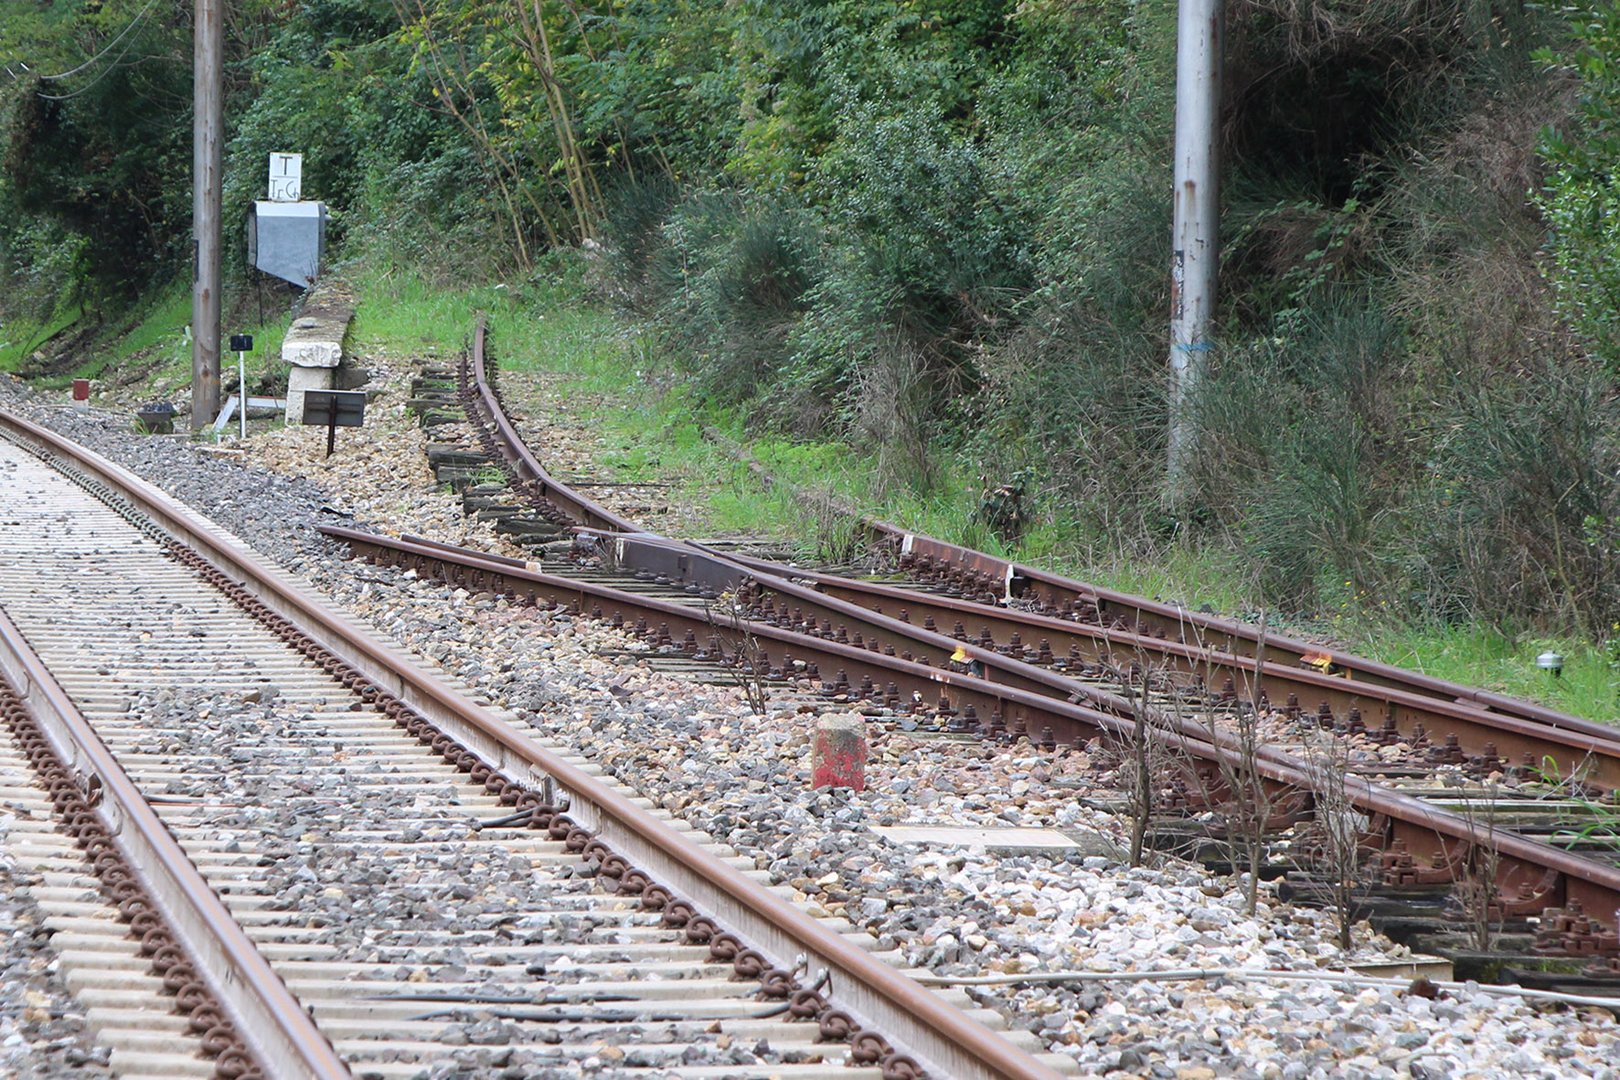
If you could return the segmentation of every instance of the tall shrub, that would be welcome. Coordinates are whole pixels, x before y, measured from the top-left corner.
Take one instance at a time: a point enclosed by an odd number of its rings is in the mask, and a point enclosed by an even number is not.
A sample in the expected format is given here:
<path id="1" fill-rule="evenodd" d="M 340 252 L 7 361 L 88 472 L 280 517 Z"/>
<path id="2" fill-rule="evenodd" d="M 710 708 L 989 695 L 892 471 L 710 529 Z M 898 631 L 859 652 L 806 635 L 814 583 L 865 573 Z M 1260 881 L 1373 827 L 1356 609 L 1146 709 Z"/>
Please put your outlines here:
<path id="1" fill-rule="evenodd" d="M 1579 83 L 1579 105 L 1571 124 L 1548 132 L 1542 146 L 1552 169 L 1538 198 L 1552 232 L 1551 243 L 1559 308 L 1576 330 L 1613 371 L 1620 375 L 1620 179 L 1614 163 L 1620 160 L 1620 6 L 1610 3 L 1585 3 L 1578 6 L 1579 16 L 1571 27 L 1577 48 L 1571 57 L 1559 62 L 1550 51 L 1539 55 L 1573 75 Z"/>

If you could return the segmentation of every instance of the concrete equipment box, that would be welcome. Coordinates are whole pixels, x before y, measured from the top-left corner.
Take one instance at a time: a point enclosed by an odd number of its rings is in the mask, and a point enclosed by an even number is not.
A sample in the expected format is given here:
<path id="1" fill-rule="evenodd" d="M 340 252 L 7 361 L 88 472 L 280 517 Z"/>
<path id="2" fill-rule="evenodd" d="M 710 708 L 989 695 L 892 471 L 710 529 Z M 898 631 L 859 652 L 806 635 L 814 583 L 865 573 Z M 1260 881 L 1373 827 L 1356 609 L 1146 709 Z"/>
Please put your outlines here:
<path id="1" fill-rule="evenodd" d="M 248 219 L 248 261 L 257 269 L 307 289 L 316 279 L 324 252 L 327 212 L 326 204 L 316 201 L 287 202 L 281 201 L 256 201 Z"/>

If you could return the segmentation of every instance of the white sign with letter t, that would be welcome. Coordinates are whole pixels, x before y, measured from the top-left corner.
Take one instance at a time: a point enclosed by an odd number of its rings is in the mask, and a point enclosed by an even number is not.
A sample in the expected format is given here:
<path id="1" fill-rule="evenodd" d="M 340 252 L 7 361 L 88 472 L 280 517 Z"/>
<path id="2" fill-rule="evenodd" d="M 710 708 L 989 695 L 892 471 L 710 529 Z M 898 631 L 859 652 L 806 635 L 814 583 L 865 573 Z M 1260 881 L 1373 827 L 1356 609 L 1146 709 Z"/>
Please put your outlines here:
<path id="1" fill-rule="evenodd" d="M 301 200 L 301 184 L 302 154 L 294 154 L 272 153 L 269 158 L 269 174 L 268 197 L 270 201 L 281 202 L 295 202 Z"/>

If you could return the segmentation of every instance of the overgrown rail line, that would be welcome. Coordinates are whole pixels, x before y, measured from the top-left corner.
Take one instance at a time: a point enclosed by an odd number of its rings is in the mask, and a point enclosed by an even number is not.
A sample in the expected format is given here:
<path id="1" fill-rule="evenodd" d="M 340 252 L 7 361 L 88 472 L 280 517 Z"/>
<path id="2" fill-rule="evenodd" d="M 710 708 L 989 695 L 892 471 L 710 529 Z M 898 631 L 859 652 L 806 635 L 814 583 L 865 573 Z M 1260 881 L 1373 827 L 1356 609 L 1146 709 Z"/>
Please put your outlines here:
<path id="1" fill-rule="evenodd" d="M 937 666 L 960 647 L 995 680 L 1086 694 L 1029 668 L 1065 673 L 1087 667 L 1151 666 L 1187 675 L 1198 690 L 1251 697 L 1280 709 L 1313 712 L 1331 725 L 1381 730 L 1452 759 L 1461 756 L 1520 770 L 1555 769 L 1606 792 L 1620 788 L 1620 730 L 1569 715 L 1343 654 L 1334 654 L 1238 623 L 1104 590 L 869 521 L 868 525 L 897 551 L 893 567 L 923 589 L 822 573 L 663 539 L 553 479 L 525 444 L 504 409 L 485 354 L 485 327 L 477 325 L 460 392 L 486 452 L 514 474 L 514 489 L 550 521 L 601 536 L 613 563 L 715 594 L 748 586 L 771 621 L 814 619 L 830 633 L 848 636 L 874 614 L 939 635 L 930 648 L 921 634 L 910 633 L 920 657 Z M 1138 617 L 1127 619 L 1120 608 L 1127 600 Z"/>
<path id="2" fill-rule="evenodd" d="M 1128 729 L 1134 701 L 1160 711 L 1149 729 L 1212 762 L 1244 753 L 1209 716 L 1255 710 L 1397 751 L 1396 756 L 1359 764 L 1343 783 L 1368 822 L 1367 837 L 1385 847 L 1384 876 L 1390 886 L 1453 883 L 1472 852 L 1489 850 L 1497 881 L 1491 909 L 1502 921 L 1541 916 L 1545 925 L 1578 930 L 1566 943 L 1544 934 L 1539 947 L 1579 955 L 1620 955 L 1610 914 L 1620 908 L 1620 871 L 1602 850 L 1580 855 L 1533 840 L 1466 809 L 1435 778 L 1442 773 L 1477 781 L 1557 778 L 1579 799 L 1600 800 L 1620 788 L 1620 735 L 1602 725 L 1339 654 L 1323 658 L 1310 646 L 1222 620 L 1088 586 L 876 523 L 867 523 L 905 580 L 865 581 L 729 554 L 656 536 L 557 482 L 523 443 L 492 382 L 480 323 L 460 378 L 460 398 L 490 459 L 508 471 L 533 510 L 622 578 L 630 573 L 665 588 L 662 596 L 640 596 L 507 560 L 418 541 L 393 541 L 329 529 L 370 556 L 541 603 L 559 603 L 633 629 L 662 651 L 725 661 L 751 678 L 809 681 L 830 699 L 923 714 L 944 728 L 1053 746 Z M 1263 746 L 1250 756 L 1268 784 L 1310 792 L 1315 769 L 1284 746 Z M 1512 811 L 1491 812 L 1535 834 L 1556 801 L 1508 794 Z"/>
<path id="3" fill-rule="evenodd" d="M 602 1038 L 642 1045 L 614 1069 L 680 1067 L 683 1075 L 851 1075 L 843 1060 L 884 1076 L 1055 1076 L 1047 1066 L 811 917 L 574 760 L 542 745 L 340 617 L 216 528 L 126 472 L 23 420 L 0 413 L 8 469 L 29 471 L 27 483 L 6 485 L 8 545 L 25 554 L 32 573 L 0 580 L 0 603 L 41 656 L 21 679 L 28 697 L 76 705 L 105 751 L 67 753 L 51 794 L 79 823 L 104 806 L 129 807 L 120 832 L 183 850 L 201 879 L 187 887 L 227 925 L 197 927 L 195 918 L 171 916 L 180 951 L 159 949 L 158 986 L 178 980 L 182 953 L 205 983 L 226 933 L 253 944 L 235 961 L 265 974 L 264 993 L 302 1033 L 272 1035 L 247 1007 L 221 995 L 214 1006 L 187 989 L 189 1020 L 221 1058 L 199 1065 L 177 1065 L 165 1027 L 127 1034 L 132 1054 L 163 1059 L 152 1075 L 251 1075 L 255 1065 L 267 1076 L 408 1075 L 457 1053 L 442 1040 L 447 1018 L 499 1002 L 523 1012 L 523 1024 L 563 1023 L 566 1036 L 518 1046 L 539 1064 L 578 1064 Z M 391 871 L 455 848 L 524 864 L 510 888 L 535 929 L 517 940 L 485 918 L 370 923 L 393 908 Z M 779 1057 L 751 1063 L 679 1057 L 723 1028 L 769 1035 Z M 170 892 L 144 854 L 115 875 L 166 908 Z M 134 960 L 84 978 L 116 1006 L 129 1005 L 120 986 Z M 358 889 L 335 874 L 351 863 L 390 882 L 383 890 Z M 279 874 L 294 835 L 315 880 Z M 453 945 L 468 957 L 461 965 L 433 959 Z M 675 1034 L 675 1045 L 638 1034 L 648 1026 Z M 38 736 L 24 736 L 24 753 L 45 760 Z M 125 898 L 128 917 L 150 922 L 146 908 Z M 382 945 L 394 931 L 409 931 L 410 946 Z M 249 1050 L 231 1049 L 227 1019 Z M 549 921 L 585 930 L 559 937 Z M 568 967 L 546 968 L 553 956 L 572 957 Z"/>
<path id="4" fill-rule="evenodd" d="M 1365 695 L 1374 696 L 1382 687 L 1488 711 L 1493 715 L 1517 717 L 1560 729 L 1608 738 L 1619 737 L 1612 726 L 1595 723 L 1539 704 L 1460 684 L 1342 652 L 1334 652 L 1246 623 L 1093 585 L 1014 561 L 930 537 L 866 515 L 852 507 L 836 507 L 859 530 L 894 572 L 918 585 L 979 607 L 1008 612 L 1029 612 L 1110 632 L 1127 640 L 1138 637 L 1172 640 L 1223 656 L 1251 659 L 1260 651 L 1269 662 L 1300 670 L 1288 674 L 1303 677 L 1317 671 L 1353 684 Z M 732 447 L 763 484 L 780 484 L 765 468 L 739 448 Z M 852 582 L 861 588 L 872 583 Z"/>

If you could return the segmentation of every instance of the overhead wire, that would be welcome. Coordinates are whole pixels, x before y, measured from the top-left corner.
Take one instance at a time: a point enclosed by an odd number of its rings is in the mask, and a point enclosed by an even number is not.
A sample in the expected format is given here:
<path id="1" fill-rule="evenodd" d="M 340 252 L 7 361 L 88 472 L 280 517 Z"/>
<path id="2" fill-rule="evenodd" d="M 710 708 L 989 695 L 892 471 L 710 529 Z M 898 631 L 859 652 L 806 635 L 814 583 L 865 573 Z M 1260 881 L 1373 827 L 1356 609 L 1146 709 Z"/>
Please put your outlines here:
<path id="1" fill-rule="evenodd" d="M 74 68 L 58 74 L 41 76 L 41 81 L 60 81 L 85 70 L 105 57 L 136 28 L 156 4 L 158 0 L 149 0 L 146 5 L 115 38 L 88 60 Z M 111 73 L 121 66 L 135 66 L 121 63 L 135 44 L 132 39 L 116 57 L 106 64 L 90 83 L 66 94 L 49 94 L 36 91 L 38 97 L 50 101 L 67 101 L 82 95 L 93 89 Z"/>
<path id="2" fill-rule="evenodd" d="M 113 40 L 91 57 L 76 67 L 60 73 L 40 76 L 41 81 L 57 81 L 68 78 L 92 66 L 108 53 L 135 29 L 156 4 L 158 0 L 148 0 L 147 3 Z"/>
<path id="3" fill-rule="evenodd" d="M 128 52 L 128 48 L 133 47 L 133 42 L 119 57 L 110 63 L 92 80 L 88 84 L 68 93 L 59 95 L 36 92 L 41 99 L 51 101 L 67 101 L 82 95 L 93 89 L 111 73 L 120 67 L 120 62 Z"/>

